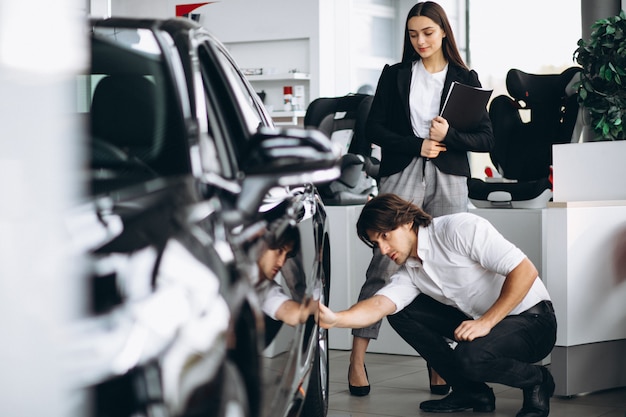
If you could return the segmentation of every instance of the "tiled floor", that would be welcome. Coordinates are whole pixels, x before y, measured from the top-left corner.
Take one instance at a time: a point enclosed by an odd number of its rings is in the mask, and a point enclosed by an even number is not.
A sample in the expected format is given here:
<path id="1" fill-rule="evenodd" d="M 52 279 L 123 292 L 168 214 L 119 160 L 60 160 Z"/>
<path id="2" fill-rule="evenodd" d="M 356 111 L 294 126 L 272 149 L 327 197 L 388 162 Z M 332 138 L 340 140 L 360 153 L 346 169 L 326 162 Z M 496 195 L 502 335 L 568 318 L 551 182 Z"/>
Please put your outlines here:
<path id="1" fill-rule="evenodd" d="M 349 396 L 347 378 L 349 351 L 330 350 L 330 382 L 329 393 L 330 397 L 328 417 L 390 417 L 427 416 L 433 417 L 438 414 L 424 413 L 419 410 L 419 403 L 425 400 L 443 398 L 438 396 L 431 396 L 428 387 L 427 371 L 424 360 L 418 357 L 367 353 L 366 362 L 371 385 L 371 393 L 365 397 Z M 626 388 L 621 388 L 569 398 L 558 397 L 552 398 L 550 417 L 626 417 Z M 522 404 L 522 394 L 520 390 L 497 384 L 490 384 L 496 395 L 496 412 L 483 415 L 494 417 L 514 417 Z M 461 413 L 445 414 L 452 416 L 476 416 L 481 415 L 468 411 Z"/>

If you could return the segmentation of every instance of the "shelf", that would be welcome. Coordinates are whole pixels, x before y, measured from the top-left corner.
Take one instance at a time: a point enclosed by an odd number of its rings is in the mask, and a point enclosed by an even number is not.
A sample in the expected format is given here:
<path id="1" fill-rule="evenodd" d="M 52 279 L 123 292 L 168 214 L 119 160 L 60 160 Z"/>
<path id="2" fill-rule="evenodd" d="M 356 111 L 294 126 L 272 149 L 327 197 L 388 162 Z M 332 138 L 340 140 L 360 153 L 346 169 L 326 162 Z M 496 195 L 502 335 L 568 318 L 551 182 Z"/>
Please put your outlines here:
<path id="1" fill-rule="evenodd" d="M 307 112 L 303 110 L 299 110 L 297 111 L 274 111 L 270 113 L 271 116 L 274 120 L 275 125 L 280 126 L 291 126 L 298 125 L 298 118 L 303 118 Z M 289 119 L 287 122 L 281 119 Z M 276 120 L 280 118 L 281 120 Z"/>
<path id="2" fill-rule="evenodd" d="M 271 113 L 271 117 L 274 118 L 285 118 L 300 117 L 304 117 L 306 113 L 306 111 L 302 110 L 298 110 L 296 111 L 272 111 Z"/>
<path id="3" fill-rule="evenodd" d="M 249 81 L 269 81 L 292 80 L 310 80 L 310 74 L 306 73 L 284 73 L 282 74 L 272 74 L 252 75 L 246 76 Z"/>

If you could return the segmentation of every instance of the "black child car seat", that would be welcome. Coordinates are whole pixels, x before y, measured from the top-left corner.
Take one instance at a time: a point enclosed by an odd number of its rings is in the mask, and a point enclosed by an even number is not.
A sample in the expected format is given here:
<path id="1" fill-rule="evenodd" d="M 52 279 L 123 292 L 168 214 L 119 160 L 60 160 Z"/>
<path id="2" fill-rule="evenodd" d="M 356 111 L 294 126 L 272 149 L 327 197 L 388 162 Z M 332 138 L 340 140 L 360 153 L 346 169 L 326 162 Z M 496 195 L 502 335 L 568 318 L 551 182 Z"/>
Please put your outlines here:
<path id="1" fill-rule="evenodd" d="M 342 145 L 341 177 L 330 183 L 318 186 L 318 190 L 325 204 L 333 206 L 363 204 L 372 196 L 377 194 L 378 187 L 375 179 L 378 173 L 379 161 L 371 156 L 372 152 L 371 144 L 365 139 L 364 131 L 373 96 L 368 94 L 351 94 L 340 97 L 324 97 L 313 100 L 308 106 L 304 120 L 304 126 L 322 131 L 334 142 Z"/>
<path id="2" fill-rule="evenodd" d="M 571 81 L 581 70 L 577 67 L 571 67 L 558 74 L 549 74 L 543 75 L 531 74 L 515 69 L 508 70 L 506 85 L 510 96 L 502 95 L 494 98 L 489 107 L 489 114 L 492 122 L 495 142 L 494 148 L 490 153 L 490 157 L 501 178 L 469 179 L 468 184 L 470 201 L 478 208 L 502 207 L 517 208 L 544 208 L 552 197 L 552 186 L 549 178 L 552 161 L 552 145 L 571 142 L 579 106 Z"/>

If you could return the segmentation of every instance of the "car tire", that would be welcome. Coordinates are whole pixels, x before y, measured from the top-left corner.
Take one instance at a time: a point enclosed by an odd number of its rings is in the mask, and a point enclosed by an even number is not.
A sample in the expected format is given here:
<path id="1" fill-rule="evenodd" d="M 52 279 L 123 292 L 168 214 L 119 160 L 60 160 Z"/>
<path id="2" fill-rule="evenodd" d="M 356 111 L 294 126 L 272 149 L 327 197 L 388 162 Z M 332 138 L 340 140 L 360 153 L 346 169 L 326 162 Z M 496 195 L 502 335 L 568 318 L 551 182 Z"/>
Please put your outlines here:
<path id="1" fill-rule="evenodd" d="M 222 390 L 222 400 L 218 416 L 223 417 L 251 417 L 248 396 L 246 390 L 246 385 L 244 380 L 236 365 L 227 360 L 224 367 L 224 376 Z"/>
<path id="2" fill-rule="evenodd" d="M 328 331 L 318 327 L 318 342 L 316 348 L 315 356 L 308 387 L 301 415 L 304 417 L 326 417 L 328 409 L 329 397 L 328 398 L 329 378 L 329 363 L 328 340 Z"/>

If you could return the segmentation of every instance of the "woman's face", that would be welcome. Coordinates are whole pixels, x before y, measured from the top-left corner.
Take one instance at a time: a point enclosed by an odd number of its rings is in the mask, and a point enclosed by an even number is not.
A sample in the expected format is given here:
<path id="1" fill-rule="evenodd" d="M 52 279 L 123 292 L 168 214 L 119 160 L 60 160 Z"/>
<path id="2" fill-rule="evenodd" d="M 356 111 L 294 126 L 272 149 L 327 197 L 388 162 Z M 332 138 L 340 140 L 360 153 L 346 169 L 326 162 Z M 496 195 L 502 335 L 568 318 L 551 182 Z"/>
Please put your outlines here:
<path id="1" fill-rule="evenodd" d="M 438 54 L 443 54 L 442 49 L 442 45 L 443 39 L 446 35 L 442 28 L 429 18 L 424 16 L 416 16 L 409 19 L 407 23 L 407 28 L 412 46 L 422 59 L 427 59 Z"/>

